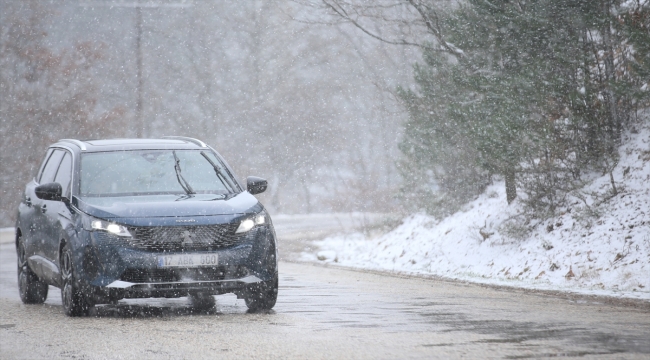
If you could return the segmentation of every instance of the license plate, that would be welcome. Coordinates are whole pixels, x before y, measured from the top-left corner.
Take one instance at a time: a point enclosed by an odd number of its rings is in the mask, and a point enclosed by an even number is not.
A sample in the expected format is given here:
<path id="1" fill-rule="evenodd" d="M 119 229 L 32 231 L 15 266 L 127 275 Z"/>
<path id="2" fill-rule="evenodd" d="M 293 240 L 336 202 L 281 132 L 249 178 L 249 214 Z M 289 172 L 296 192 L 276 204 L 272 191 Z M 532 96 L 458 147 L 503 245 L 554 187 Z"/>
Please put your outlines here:
<path id="1" fill-rule="evenodd" d="M 194 267 L 211 266 L 218 265 L 218 254 L 183 254 L 181 255 L 167 255 L 158 257 L 158 267 L 162 268 L 167 267 Z"/>

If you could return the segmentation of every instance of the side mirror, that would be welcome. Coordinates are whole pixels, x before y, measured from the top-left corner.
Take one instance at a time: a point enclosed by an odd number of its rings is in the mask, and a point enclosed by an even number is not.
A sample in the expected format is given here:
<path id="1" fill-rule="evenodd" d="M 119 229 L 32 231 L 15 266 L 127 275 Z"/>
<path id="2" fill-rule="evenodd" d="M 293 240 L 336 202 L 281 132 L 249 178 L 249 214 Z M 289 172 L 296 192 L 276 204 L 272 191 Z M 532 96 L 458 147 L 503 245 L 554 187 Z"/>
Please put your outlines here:
<path id="1" fill-rule="evenodd" d="M 40 185 L 35 188 L 35 194 L 39 199 L 57 201 L 61 201 L 62 191 L 62 186 L 58 183 L 45 183 L 47 184 Z"/>
<path id="2" fill-rule="evenodd" d="M 266 180 L 262 178 L 252 176 L 248 176 L 250 177 L 247 177 L 247 189 L 249 193 L 254 194 L 258 194 L 263 192 L 266 190 L 268 185 Z"/>

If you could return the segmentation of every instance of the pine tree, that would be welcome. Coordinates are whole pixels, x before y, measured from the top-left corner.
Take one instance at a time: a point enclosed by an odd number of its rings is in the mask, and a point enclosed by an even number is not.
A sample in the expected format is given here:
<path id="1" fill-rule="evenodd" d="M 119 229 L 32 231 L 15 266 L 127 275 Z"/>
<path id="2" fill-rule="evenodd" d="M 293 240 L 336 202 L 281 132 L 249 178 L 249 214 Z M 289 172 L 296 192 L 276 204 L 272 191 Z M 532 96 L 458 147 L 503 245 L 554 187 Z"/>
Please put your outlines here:
<path id="1" fill-rule="evenodd" d="M 551 214 L 561 202 L 565 194 L 579 186 L 581 173 L 587 169 L 610 169 L 616 162 L 616 148 L 620 140 L 620 132 L 629 110 L 624 105 L 630 100 L 630 90 L 624 86 L 632 77 L 624 71 L 629 51 L 621 32 L 614 27 L 616 5 L 613 1 L 547 0 L 518 2 L 470 0 L 442 20 L 443 37 L 463 54 L 455 58 L 429 47 L 424 51 L 424 64 L 416 67 L 417 92 L 401 92 L 411 116 L 401 148 L 415 168 L 428 170 L 445 194 L 461 202 L 474 195 L 487 183 L 485 175 L 498 174 L 504 178 L 508 203 L 516 197 L 518 183 L 526 194 L 525 201 L 534 211 Z M 641 54 L 647 54 L 647 30 L 638 19 L 626 30 L 637 37 Z M 638 74 L 643 74 L 645 62 L 637 60 L 635 64 Z"/>

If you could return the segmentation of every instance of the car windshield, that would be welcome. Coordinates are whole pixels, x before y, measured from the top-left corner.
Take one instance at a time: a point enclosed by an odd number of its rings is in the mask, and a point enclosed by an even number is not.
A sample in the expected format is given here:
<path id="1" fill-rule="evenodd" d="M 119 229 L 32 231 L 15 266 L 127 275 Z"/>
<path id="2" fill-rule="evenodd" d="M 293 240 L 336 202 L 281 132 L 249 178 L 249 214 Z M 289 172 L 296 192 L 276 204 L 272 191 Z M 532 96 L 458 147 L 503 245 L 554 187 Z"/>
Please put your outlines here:
<path id="1" fill-rule="evenodd" d="M 140 150 L 136 151 L 122 151 L 91 153 L 83 154 L 81 158 L 80 196 L 118 196 L 141 195 L 177 194 L 225 194 L 238 192 L 239 188 L 235 181 L 220 160 L 210 151 L 182 150 Z"/>

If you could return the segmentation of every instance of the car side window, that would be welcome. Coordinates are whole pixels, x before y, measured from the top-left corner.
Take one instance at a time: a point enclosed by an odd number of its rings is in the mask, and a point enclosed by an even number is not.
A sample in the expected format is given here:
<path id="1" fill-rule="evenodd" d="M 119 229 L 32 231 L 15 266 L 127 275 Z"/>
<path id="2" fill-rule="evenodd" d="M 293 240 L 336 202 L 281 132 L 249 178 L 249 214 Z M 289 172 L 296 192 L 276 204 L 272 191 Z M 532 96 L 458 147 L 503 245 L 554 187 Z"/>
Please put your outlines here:
<path id="1" fill-rule="evenodd" d="M 40 184 L 44 184 L 53 182 L 58 168 L 62 158 L 64 154 L 64 150 L 54 150 L 43 170 L 39 182 Z"/>
<path id="2" fill-rule="evenodd" d="M 51 155 L 53 151 L 53 149 L 48 149 L 47 153 L 42 162 L 34 179 L 38 182 L 39 182 L 46 164 Z"/>
<path id="3" fill-rule="evenodd" d="M 65 152 L 53 182 L 59 183 L 62 187 L 62 196 L 68 198 L 69 198 L 72 167 L 72 159 L 70 153 Z"/>

